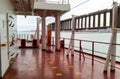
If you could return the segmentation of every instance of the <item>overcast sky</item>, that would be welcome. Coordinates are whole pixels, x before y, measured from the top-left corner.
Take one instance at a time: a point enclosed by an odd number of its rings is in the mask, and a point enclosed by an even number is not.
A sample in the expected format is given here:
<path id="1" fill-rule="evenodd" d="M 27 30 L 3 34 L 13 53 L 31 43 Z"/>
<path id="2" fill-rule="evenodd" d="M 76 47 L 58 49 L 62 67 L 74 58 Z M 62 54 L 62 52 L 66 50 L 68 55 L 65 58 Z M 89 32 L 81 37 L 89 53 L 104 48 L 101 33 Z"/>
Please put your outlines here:
<path id="1" fill-rule="evenodd" d="M 71 6 L 71 10 L 62 16 L 61 15 L 61 19 L 64 19 L 72 17 L 70 16 L 74 14 L 75 15 L 80 15 L 85 14 L 96 11 L 104 9 L 111 8 L 112 6 L 113 0 L 73 0 L 69 0 Z M 26 18 L 23 16 L 17 16 L 17 27 L 18 31 L 34 30 L 36 29 L 36 17 L 31 16 L 27 16 L 27 18 Z M 53 19 L 49 18 L 47 18 L 47 22 L 48 20 L 47 24 L 48 23 L 55 21 Z M 120 0 L 115 0 L 113 1 L 118 1 L 116 2 L 120 3 Z M 77 6 L 79 7 L 74 8 L 77 4 L 78 5 L 80 6 Z M 53 1 L 59 1 L 57 0 L 50 0 Z M 78 4 L 82 4 L 83 5 L 81 5 Z M 83 4 L 81 3 L 85 3 Z"/>

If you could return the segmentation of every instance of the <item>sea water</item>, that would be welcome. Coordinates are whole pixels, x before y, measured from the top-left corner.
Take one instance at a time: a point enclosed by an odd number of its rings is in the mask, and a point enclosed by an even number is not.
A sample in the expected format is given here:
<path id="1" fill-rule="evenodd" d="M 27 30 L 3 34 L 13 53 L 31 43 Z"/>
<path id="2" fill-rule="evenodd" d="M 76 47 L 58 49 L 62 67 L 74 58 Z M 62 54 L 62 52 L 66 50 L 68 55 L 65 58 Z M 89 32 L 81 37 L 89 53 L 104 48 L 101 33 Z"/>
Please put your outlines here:
<path id="1" fill-rule="evenodd" d="M 103 42 L 110 43 L 111 35 L 113 33 L 105 33 L 91 32 L 75 32 L 75 38 L 73 39 L 86 40 L 99 42 Z M 99 56 L 107 58 L 106 57 L 108 52 L 109 44 L 95 43 L 94 44 L 94 54 Z M 91 53 L 92 55 L 92 50 L 91 52 L 92 48 L 92 44 L 93 43 L 89 42 L 82 41 L 81 44 L 82 47 L 84 52 Z M 61 31 L 60 33 L 60 37 L 67 38 L 71 38 L 71 32 L 69 31 Z M 120 61 L 120 46 L 118 45 L 117 44 L 116 51 L 116 57 L 117 61 Z M 79 50 L 79 41 L 76 40 L 74 44 L 74 49 Z M 18 34 L 33 34 L 34 36 L 35 32 L 18 32 Z M 69 47 L 68 46 L 70 42 L 70 40 L 66 39 L 65 40 L 65 47 Z M 120 44 L 120 33 L 117 33 L 117 43 Z M 55 32 L 52 32 L 52 37 L 55 37 Z M 41 36 L 41 33 L 40 34 Z"/>

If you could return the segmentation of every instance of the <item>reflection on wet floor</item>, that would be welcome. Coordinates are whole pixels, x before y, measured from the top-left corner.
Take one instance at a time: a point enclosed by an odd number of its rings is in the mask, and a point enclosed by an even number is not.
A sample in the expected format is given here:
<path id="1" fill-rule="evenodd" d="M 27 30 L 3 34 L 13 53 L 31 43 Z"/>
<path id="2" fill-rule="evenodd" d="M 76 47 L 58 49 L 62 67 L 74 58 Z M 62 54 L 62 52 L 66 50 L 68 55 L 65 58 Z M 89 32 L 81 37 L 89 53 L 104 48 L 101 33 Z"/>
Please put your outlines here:
<path id="1" fill-rule="evenodd" d="M 117 68 L 115 72 L 103 73 L 104 64 L 98 63 L 100 62 L 94 62 L 96 63 L 92 66 L 91 60 L 86 58 L 86 60 L 83 59 L 79 60 L 79 54 L 77 55 L 76 53 L 72 58 L 71 56 L 67 57 L 66 58 L 66 53 L 62 52 L 63 51 L 51 52 L 42 51 L 39 49 L 20 49 L 21 51 L 18 56 L 15 63 L 14 63 L 10 66 L 9 70 L 6 74 L 3 79 L 120 79 L 120 74 L 119 76 L 120 70 L 118 69 Z M 91 56 L 85 55 L 86 57 L 90 57 Z"/>

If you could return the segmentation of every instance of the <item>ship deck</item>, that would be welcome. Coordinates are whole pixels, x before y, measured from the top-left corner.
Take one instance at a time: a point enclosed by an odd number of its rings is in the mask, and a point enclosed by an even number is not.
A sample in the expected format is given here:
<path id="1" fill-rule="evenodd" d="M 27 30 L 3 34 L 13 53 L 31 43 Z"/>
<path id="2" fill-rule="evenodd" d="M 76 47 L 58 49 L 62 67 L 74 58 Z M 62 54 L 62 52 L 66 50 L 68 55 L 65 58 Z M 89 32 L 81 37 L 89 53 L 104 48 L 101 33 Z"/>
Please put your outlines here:
<path id="1" fill-rule="evenodd" d="M 62 48 L 61 51 L 54 51 L 54 47 L 51 47 L 52 52 L 48 51 L 42 51 L 42 50 L 37 48 L 35 49 L 30 48 L 24 49 L 19 49 L 19 53 L 17 57 L 16 56 L 16 61 L 11 65 L 6 73 L 3 78 L 4 79 L 120 79 L 120 74 L 119 76 L 120 70 L 119 68 L 120 66 L 119 64 L 116 64 L 117 67 L 115 71 L 110 72 L 109 70 L 108 73 L 103 73 L 103 70 L 105 61 L 106 60 L 95 57 L 94 65 L 92 65 L 92 63 L 91 56 L 85 54 L 85 61 L 82 56 L 81 61 L 79 58 L 79 54 L 78 52 L 74 52 L 74 56 L 72 57 L 73 56 L 66 57 L 66 53 L 67 49 L 66 48 L 64 53 Z"/>

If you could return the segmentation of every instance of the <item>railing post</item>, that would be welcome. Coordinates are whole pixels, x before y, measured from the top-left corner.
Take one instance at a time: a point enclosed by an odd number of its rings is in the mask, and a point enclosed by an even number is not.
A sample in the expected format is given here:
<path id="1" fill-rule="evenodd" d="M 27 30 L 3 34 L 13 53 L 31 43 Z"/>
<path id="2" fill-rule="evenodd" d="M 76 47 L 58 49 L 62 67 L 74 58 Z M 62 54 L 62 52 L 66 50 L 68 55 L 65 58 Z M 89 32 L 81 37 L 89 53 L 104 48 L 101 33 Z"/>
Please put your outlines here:
<path id="1" fill-rule="evenodd" d="M 64 45 L 62 46 L 64 46 L 63 49 L 63 53 L 65 53 L 65 38 L 63 38 Z"/>
<path id="2" fill-rule="evenodd" d="M 92 65 L 94 65 L 94 42 L 92 42 Z"/>
<path id="3" fill-rule="evenodd" d="M 19 34 L 19 40 L 21 35 L 22 34 Z"/>
<path id="4" fill-rule="evenodd" d="M 17 33 L 17 40 L 19 36 Z"/>
<path id="5" fill-rule="evenodd" d="M 27 42 L 29 39 L 29 35 L 27 33 Z"/>
<path id="6" fill-rule="evenodd" d="M 79 58 L 81 61 L 81 51 L 82 51 L 81 47 L 82 49 L 81 44 L 81 40 L 79 41 L 79 45 L 80 49 L 79 47 L 80 52 L 79 54 Z"/>
<path id="7" fill-rule="evenodd" d="M 24 39 L 26 39 L 26 33 L 24 36 Z"/>
<path id="8" fill-rule="evenodd" d="M 23 37 L 23 33 L 22 35 L 22 39 L 25 39 Z"/>
<path id="9" fill-rule="evenodd" d="M 54 47 L 54 37 L 52 37 L 52 44 Z"/>

